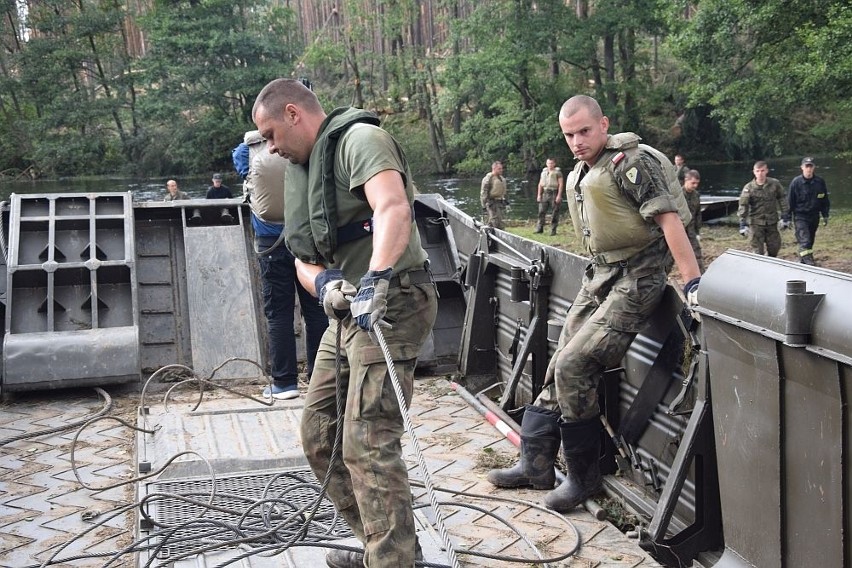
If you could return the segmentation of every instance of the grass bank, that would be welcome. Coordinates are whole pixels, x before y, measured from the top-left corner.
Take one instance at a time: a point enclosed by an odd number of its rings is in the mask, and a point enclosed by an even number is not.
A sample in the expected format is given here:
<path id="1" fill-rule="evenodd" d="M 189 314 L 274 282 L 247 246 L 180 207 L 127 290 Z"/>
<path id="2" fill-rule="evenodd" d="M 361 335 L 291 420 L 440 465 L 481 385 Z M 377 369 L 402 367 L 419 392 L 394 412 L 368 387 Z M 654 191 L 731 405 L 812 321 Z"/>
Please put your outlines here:
<path id="1" fill-rule="evenodd" d="M 817 264 L 821 267 L 852 274 L 852 212 L 839 212 L 831 216 L 827 226 L 820 225 L 815 239 L 814 256 Z M 706 266 L 728 249 L 750 251 L 749 240 L 741 236 L 738 231 L 738 225 L 733 217 L 717 223 L 706 225 L 701 230 L 701 245 Z M 506 230 L 520 236 L 580 255 L 584 255 L 570 221 L 560 224 L 556 236 L 550 236 L 547 230 L 542 234 L 535 234 L 535 219 L 511 221 Z M 782 232 L 782 245 L 779 258 L 795 262 L 799 260 L 793 228 Z M 673 279 L 680 280 L 675 269 L 672 275 Z"/>

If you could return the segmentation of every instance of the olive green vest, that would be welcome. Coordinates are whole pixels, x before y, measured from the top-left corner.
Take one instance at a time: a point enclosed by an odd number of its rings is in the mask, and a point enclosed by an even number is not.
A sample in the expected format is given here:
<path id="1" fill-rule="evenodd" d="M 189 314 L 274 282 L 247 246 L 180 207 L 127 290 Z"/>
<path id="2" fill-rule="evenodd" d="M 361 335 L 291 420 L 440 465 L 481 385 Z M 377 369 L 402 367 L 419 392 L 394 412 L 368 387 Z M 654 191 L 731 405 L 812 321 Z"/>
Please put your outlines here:
<path id="1" fill-rule="evenodd" d="M 368 204 L 347 192 L 336 192 L 334 162 L 337 145 L 341 135 L 353 124 L 363 122 L 378 126 L 379 120 L 374 113 L 354 108 L 338 108 L 331 112 L 322 123 L 309 160 L 310 168 L 292 163 L 288 166 L 285 179 L 285 240 L 288 248 L 295 257 L 312 264 L 318 264 L 323 261 L 332 262 L 338 246 L 338 212 L 364 210 L 364 220 L 370 219 L 372 213 Z"/>
<path id="2" fill-rule="evenodd" d="M 627 164 L 635 162 L 640 151 L 647 152 L 660 163 L 678 210 L 678 214 L 685 225 L 692 219 L 674 167 L 663 154 L 648 146 L 638 144 L 640 138 L 631 132 L 610 136 L 602 154 L 581 180 L 577 183 L 585 163 L 579 161 L 569 176 L 568 186 L 575 190 L 575 199 L 568 200 L 575 231 L 585 250 L 600 262 L 613 263 L 628 259 L 662 236 L 662 232 L 658 225 L 646 221 L 639 213 L 635 205 L 628 202 L 615 180 L 616 173 Z"/>

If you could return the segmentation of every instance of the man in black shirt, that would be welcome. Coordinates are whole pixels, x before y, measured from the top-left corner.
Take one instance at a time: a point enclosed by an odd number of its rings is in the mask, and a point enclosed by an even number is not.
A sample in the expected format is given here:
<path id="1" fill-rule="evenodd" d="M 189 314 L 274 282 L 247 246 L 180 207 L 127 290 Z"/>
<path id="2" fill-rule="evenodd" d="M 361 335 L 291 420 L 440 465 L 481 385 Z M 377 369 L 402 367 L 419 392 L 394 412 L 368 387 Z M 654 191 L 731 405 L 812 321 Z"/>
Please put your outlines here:
<path id="1" fill-rule="evenodd" d="M 798 243 L 799 255 L 801 263 L 811 265 L 815 264 L 813 253 L 814 240 L 821 215 L 824 226 L 828 224 L 830 209 L 829 192 L 823 179 L 814 174 L 815 166 L 813 158 L 805 157 L 801 164 L 802 175 L 798 176 L 792 180 L 788 190 L 789 207 L 793 217 L 796 237 Z"/>
<path id="2" fill-rule="evenodd" d="M 213 175 L 212 180 L 213 185 L 209 186 L 206 195 L 206 199 L 219 199 L 232 198 L 233 196 L 230 189 L 226 186 L 222 184 L 222 175 L 218 173 Z"/>

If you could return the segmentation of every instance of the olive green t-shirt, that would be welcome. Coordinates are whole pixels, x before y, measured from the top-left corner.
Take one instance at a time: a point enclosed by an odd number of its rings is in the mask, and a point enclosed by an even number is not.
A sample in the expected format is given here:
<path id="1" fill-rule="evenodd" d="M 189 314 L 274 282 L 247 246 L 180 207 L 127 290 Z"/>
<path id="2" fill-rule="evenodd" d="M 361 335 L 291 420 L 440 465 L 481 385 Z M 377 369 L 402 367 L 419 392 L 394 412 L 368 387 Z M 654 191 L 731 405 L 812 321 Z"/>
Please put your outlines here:
<path id="1" fill-rule="evenodd" d="M 407 201 L 413 203 L 415 191 L 406 159 L 401 148 L 391 135 L 379 127 L 369 124 L 360 123 L 352 126 L 340 137 L 335 157 L 335 184 L 338 192 L 348 192 L 358 200 L 338 199 L 338 226 L 370 218 L 372 213 L 364 193 L 364 184 L 374 176 L 386 170 L 394 170 L 400 173 L 404 182 Z M 369 263 L 373 250 L 369 236 L 340 245 L 334 256 L 336 263 L 330 266 L 343 270 L 346 279 L 356 284 L 369 268 Z M 416 224 L 412 219 L 407 247 L 393 268 L 395 273 L 421 268 L 428 257 L 421 244 Z"/>

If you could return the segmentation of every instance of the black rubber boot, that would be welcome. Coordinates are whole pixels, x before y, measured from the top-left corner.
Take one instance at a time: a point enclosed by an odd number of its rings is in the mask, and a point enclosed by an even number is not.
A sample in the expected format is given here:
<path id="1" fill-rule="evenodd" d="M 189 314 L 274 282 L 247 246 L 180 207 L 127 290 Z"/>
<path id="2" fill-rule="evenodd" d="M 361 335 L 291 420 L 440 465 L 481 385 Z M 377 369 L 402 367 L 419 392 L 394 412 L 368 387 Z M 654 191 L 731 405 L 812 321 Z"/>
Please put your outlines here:
<path id="1" fill-rule="evenodd" d="M 522 421 L 521 434 L 520 461 L 514 467 L 491 470 L 487 476 L 488 481 L 498 487 L 508 488 L 529 487 L 536 489 L 552 489 L 555 482 L 554 462 L 558 453 L 561 436 L 559 426 L 560 413 L 534 406 L 528 405 L 525 410 Z"/>
<path id="2" fill-rule="evenodd" d="M 355 551 L 332 549 L 327 553 L 325 558 L 327 566 L 331 568 L 364 568 L 364 553 L 361 551 Z M 421 562 L 424 560 L 422 549 L 418 539 L 415 540 L 415 562 Z"/>
<path id="3" fill-rule="evenodd" d="M 544 501 L 546 507 L 559 512 L 568 512 L 599 491 L 602 479 L 599 466 L 601 444 L 600 437 L 601 423 L 597 417 L 589 420 L 571 423 L 561 423 L 562 441 L 567 469 L 566 480 L 557 488 L 546 495 Z"/>

